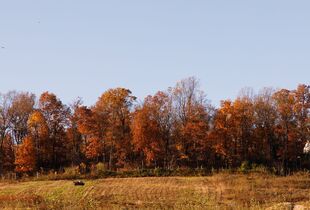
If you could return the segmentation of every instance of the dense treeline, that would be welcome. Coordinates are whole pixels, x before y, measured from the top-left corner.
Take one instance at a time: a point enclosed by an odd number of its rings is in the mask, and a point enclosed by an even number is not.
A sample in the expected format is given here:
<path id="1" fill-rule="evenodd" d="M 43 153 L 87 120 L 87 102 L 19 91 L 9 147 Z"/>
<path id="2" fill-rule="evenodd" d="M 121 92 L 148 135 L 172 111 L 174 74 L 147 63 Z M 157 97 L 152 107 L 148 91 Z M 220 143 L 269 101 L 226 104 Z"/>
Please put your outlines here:
<path id="1" fill-rule="evenodd" d="M 195 168 L 237 168 L 245 161 L 255 164 L 259 164 L 285 172 L 289 169 L 298 169 L 306 166 L 307 162 L 302 150 L 310 136 L 310 86 L 300 85 L 294 90 L 274 90 L 270 88 L 265 88 L 255 95 L 251 89 L 244 89 L 235 101 L 228 100 L 222 101 L 220 107 L 216 109 L 209 103 L 204 92 L 199 89 L 199 82 L 192 77 L 177 83 L 175 87 L 157 93 L 153 96 L 147 96 L 143 102 L 139 104 L 129 89 L 121 88 L 111 89 L 104 92 L 95 105 L 88 107 L 83 105 L 81 100 L 76 100 L 71 106 L 66 106 L 54 94 L 47 92 L 43 93 L 37 101 L 35 95 L 27 92 L 9 92 L 0 96 L 0 169 L 2 174 L 6 172 L 15 171 L 21 173 L 31 173 L 38 171 L 58 170 L 66 166 L 91 165 L 101 162 L 110 170 L 117 170 L 158 167 L 172 170 L 178 167 Z"/>

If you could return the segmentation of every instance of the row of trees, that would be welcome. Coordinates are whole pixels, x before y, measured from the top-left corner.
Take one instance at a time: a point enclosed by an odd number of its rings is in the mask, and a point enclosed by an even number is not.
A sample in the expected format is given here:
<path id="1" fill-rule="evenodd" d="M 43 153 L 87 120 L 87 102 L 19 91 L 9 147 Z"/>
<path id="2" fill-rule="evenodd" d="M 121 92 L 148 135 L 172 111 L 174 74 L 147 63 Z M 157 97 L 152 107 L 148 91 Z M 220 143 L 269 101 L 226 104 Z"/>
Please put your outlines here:
<path id="1" fill-rule="evenodd" d="M 128 89 L 122 88 L 111 89 L 104 92 L 95 105 L 88 107 L 83 105 L 80 99 L 76 100 L 72 105 L 66 106 L 54 94 L 47 92 L 43 93 L 37 102 L 33 94 L 25 92 L 11 92 L 1 95 L 0 102 L 0 167 L 1 173 L 8 171 L 31 172 L 42 170 L 58 169 L 69 165 L 92 164 L 103 162 L 109 170 L 159 167 L 169 169 L 180 167 L 232 168 L 237 167 L 244 161 L 264 165 L 270 167 L 279 167 L 285 170 L 299 167 L 303 159 L 303 148 L 310 135 L 310 86 L 304 85 L 299 85 L 296 90 L 274 90 L 267 87 L 255 95 L 251 89 L 244 89 L 236 100 L 224 100 L 217 109 L 210 105 L 204 92 L 200 90 L 198 79 L 191 77 L 177 83 L 175 87 L 159 92 L 152 96 L 147 96 L 142 103 L 137 103 L 136 99 Z"/>

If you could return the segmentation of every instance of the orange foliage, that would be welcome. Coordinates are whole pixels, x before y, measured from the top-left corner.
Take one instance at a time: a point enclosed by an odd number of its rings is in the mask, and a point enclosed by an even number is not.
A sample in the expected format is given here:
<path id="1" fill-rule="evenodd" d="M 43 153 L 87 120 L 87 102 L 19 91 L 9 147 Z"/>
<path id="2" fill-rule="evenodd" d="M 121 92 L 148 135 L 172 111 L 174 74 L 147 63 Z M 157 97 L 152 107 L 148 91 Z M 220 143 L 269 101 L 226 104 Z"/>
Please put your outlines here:
<path id="1" fill-rule="evenodd" d="M 40 169 L 60 169 L 65 166 L 86 163 L 85 167 L 91 164 L 102 162 L 111 170 L 133 167 L 159 167 L 169 169 L 180 167 L 188 167 L 192 168 L 203 167 L 207 168 L 238 167 L 246 160 L 250 163 L 261 164 L 274 168 L 285 173 L 290 169 L 296 169 L 308 163 L 303 152 L 303 147 L 310 137 L 310 86 L 300 85 L 294 90 L 288 90 L 284 89 L 276 91 L 266 88 L 255 95 L 251 89 L 243 89 L 242 94 L 234 100 L 224 100 L 217 110 L 210 105 L 196 78 L 192 77 L 179 81 L 174 87 L 147 97 L 141 104 L 136 104 L 136 99 L 128 89 L 122 88 L 109 89 L 101 95 L 95 105 L 90 107 L 82 106 L 80 99 L 70 108 L 62 103 L 54 93 L 45 92 L 41 95 L 35 108 L 35 95 L 28 93 L 11 91 L 6 94 L 0 94 L 0 172 L 14 170 L 28 173 Z"/>
<path id="2" fill-rule="evenodd" d="M 16 159 L 15 163 L 16 165 L 16 169 L 15 167 L 16 172 L 32 172 L 35 170 L 36 166 L 36 161 L 35 150 L 32 137 L 27 136 L 29 137 L 25 137 L 22 144 L 18 146 L 16 153 Z"/>
<path id="3" fill-rule="evenodd" d="M 171 135 L 172 120 L 171 111 L 171 101 L 168 95 L 162 92 L 158 92 L 155 96 L 148 96 L 145 101 L 142 107 L 136 110 L 134 114 L 134 119 L 132 123 L 132 130 L 133 138 L 132 140 L 135 150 L 143 153 L 147 165 L 152 165 L 154 162 L 156 166 L 168 167 L 168 163 L 171 158 L 171 150 L 173 150 Z"/>

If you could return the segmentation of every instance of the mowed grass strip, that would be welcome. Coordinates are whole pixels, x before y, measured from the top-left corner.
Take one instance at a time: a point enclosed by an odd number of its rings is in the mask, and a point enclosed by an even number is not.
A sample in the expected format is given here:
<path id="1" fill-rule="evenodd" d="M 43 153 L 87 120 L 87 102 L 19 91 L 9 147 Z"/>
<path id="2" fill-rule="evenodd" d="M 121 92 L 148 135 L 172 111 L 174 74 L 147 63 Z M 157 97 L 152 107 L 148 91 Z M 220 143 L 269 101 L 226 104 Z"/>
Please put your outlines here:
<path id="1" fill-rule="evenodd" d="M 0 183 L 0 208 L 5 209 L 110 209 L 217 209 L 263 209 L 274 206 L 279 209 L 282 203 L 289 202 L 292 206 L 297 205 L 310 206 L 310 178 L 308 174 L 299 174 L 287 177 L 279 177 L 263 174 L 230 174 L 218 174 L 208 177 L 159 177 L 137 178 L 112 178 L 93 180 L 85 180 L 85 186 L 74 186 L 73 181 L 38 181 L 7 183 Z"/>

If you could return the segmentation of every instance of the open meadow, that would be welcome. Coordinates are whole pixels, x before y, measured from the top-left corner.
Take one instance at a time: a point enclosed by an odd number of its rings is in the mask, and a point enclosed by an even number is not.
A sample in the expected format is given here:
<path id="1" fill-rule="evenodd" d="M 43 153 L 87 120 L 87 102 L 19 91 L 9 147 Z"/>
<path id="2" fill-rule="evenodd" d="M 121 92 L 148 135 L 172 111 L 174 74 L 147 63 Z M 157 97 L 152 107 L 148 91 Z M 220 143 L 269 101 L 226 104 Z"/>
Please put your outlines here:
<path id="1" fill-rule="evenodd" d="M 223 173 L 205 177 L 158 177 L 136 178 L 111 178 L 92 180 L 85 180 L 85 186 L 74 186 L 73 182 L 69 180 L 49 181 L 0 182 L 0 208 L 3 209 L 139 209 L 253 209 L 307 209 L 310 205 L 310 178 L 309 174 L 296 174 L 292 176 L 284 177 L 280 177 L 264 174 L 236 174 Z"/>

